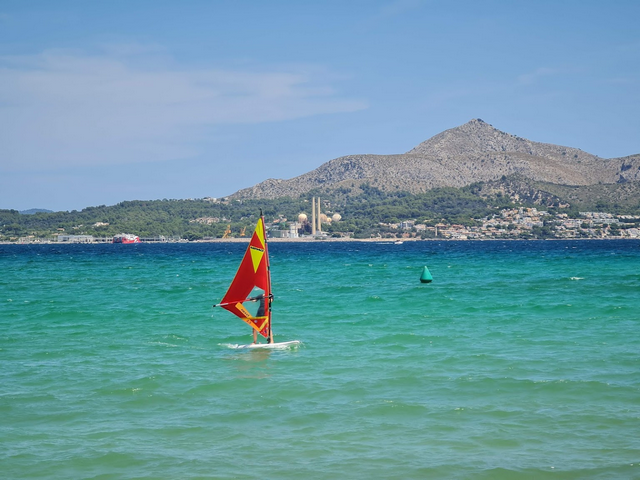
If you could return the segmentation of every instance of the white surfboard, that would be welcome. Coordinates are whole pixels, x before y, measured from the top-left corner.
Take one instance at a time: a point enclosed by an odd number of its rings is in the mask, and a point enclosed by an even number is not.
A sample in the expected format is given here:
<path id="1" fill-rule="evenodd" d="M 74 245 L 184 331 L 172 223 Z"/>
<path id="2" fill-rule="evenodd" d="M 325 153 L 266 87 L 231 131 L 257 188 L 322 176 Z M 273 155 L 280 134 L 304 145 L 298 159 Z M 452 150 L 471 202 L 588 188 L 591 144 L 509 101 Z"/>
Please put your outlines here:
<path id="1" fill-rule="evenodd" d="M 298 340 L 291 341 L 275 343 L 261 343 L 240 345 L 236 344 L 228 344 L 227 347 L 235 349 L 282 349 L 293 348 L 300 345 L 302 343 Z"/>

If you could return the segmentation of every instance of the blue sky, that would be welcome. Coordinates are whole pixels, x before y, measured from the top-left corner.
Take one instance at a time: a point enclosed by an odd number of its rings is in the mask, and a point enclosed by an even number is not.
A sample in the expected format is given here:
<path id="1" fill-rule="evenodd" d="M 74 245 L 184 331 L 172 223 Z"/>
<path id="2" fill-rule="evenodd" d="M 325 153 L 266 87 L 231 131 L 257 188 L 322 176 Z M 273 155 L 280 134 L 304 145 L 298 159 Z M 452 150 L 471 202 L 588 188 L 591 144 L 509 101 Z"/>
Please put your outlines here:
<path id="1" fill-rule="evenodd" d="M 425 0 L 301 1 L 42 1 L 0 0 L 0 208 L 70 210 L 137 199 L 221 197 L 269 178 L 291 178 L 314 169 L 326 161 L 345 155 L 403 153 L 436 134 L 477 117 L 501 130 L 536 141 L 575 147 L 605 158 L 640 154 L 640 1 L 429 1 Z"/>

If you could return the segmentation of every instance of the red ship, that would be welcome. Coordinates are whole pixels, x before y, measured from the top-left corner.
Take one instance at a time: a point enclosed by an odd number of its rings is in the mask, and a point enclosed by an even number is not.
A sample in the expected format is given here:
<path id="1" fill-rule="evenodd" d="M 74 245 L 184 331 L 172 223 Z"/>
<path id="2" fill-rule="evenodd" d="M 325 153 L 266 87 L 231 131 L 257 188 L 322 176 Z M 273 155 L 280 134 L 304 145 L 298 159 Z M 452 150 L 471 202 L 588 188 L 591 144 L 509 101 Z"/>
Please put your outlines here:
<path id="1" fill-rule="evenodd" d="M 140 243 L 140 240 L 138 236 L 131 234 L 126 234 L 122 233 L 113 237 L 112 243 L 120 243 L 125 244 Z"/>

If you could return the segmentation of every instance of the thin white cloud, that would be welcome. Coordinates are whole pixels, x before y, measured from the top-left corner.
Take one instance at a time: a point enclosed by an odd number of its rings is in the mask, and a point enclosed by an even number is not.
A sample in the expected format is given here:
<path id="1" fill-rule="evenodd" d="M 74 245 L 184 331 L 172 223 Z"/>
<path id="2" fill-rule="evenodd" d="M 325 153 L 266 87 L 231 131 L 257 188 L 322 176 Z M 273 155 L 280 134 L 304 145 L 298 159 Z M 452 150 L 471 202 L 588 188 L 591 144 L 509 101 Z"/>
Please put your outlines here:
<path id="1" fill-rule="evenodd" d="M 558 74 L 559 72 L 558 70 L 545 67 L 541 67 L 532 72 L 527 73 L 523 74 L 518 77 L 518 83 L 524 85 L 531 85 L 537 83 L 540 79 Z"/>
<path id="2" fill-rule="evenodd" d="M 377 18 L 381 20 L 390 18 L 401 15 L 414 10 L 422 6 L 423 1 L 419 0 L 395 0 L 382 6 L 379 11 Z"/>
<path id="3" fill-rule="evenodd" d="M 605 79 L 603 83 L 606 84 L 625 86 L 633 86 L 639 83 L 638 78 L 630 77 L 615 77 L 611 78 Z"/>
<path id="4" fill-rule="evenodd" d="M 196 132 L 207 126 L 281 121 L 321 114 L 352 112 L 366 108 L 365 101 L 340 97 L 322 75 L 303 67 L 277 71 L 259 71 L 211 69 L 178 69 L 174 66 L 148 67 L 155 62 L 140 61 L 145 52 L 144 47 L 119 45 L 111 48 L 109 53 L 91 56 L 69 51 L 49 51 L 30 56 L 0 57 L 0 164 L 4 169 L 14 170 L 166 160 L 197 155 Z M 150 56 L 158 49 L 149 48 Z"/>
<path id="5" fill-rule="evenodd" d="M 400 17 L 420 8 L 423 4 L 423 0 L 394 0 L 384 4 L 374 13 L 365 19 L 360 27 L 366 30 L 376 28 L 397 17 Z"/>

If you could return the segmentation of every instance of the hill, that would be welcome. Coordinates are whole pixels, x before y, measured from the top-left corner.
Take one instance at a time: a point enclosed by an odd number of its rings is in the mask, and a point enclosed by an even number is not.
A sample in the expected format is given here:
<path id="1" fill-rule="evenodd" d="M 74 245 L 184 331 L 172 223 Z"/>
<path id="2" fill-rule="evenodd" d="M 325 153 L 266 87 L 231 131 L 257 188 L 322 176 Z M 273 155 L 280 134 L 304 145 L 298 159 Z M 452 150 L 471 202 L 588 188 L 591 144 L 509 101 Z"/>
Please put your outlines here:
<path id="1" fill-rule="evenodd" d="M 331 160 L 312 171 L 289 180 L 269 179 L 252 187 L 241 190 L 231 195 L 230 199 L 272 199 L 286 196 L 297 197 L 313 192 L 330 193 L 340 190 L 355 195 L 362 194 L 360 186 L 367 184 L 385 192 L 423 193 L 433 188 L 450 187 L 459 188 L 478 182 L 492 182 L 514 175 L 536 182 L 573 187 L 606 184 L 620 184 L 630 182 L 640 182 L 640 155 L 610 159 L 604 159 L 575 148 L 536 142 L 503 132 L 477 118 L 463 125 L 443 132 L 423 142 L 406 153 L 394 155 L 350 155 Z"/>
<path id="2" fill-rule="evenodd" d="M 195 240 L 242 235 L 255 224 L 256 213 L 262 210 L 273 228 L 285 230 L 301 213 L 310 214 L 311 196 L 322 196 L 322 211 L 329 215 L 337 214 L 341 220 L 324 226 L 322 230 L 334 236 L 350 236 L 357 238 L 397 234 L 392 225 L 408 221 L 433 228 L 440 224 L 463 225 L 476 228 L 486 218 L 511 214 L 504 211 L 530 209 L 556 215 L 558 220 L 538 220 L 537 231 L 524 234 L 538 238 L 566 236 L 566 231 L 553 232 L 552 227 L 563 218 L 582 219 L 589 218 L 579 212 L 595 212 L 634 217 L 621 219 L 626 228 L 635 228 L 640 210 L 640 155 L 611 159 L 604 159 L 577 149 L 530 141 L 498 130 L 481 120 L 477 119 L 432 137 L 406 153 L 395 155 L 354 155 L 334 159 L 303 175 L 289 180 L 270 179 L 222 199 L 130 201 L 111 206 L 88 207 L 78 212 L 19 212 L 15 210 L 0 210 L 0 241 L 31 241 L 35 239 L 54 239 L 62 235 L 86 235 L 107 240 L 120 232 L 133 233 L 149 239 L 162 237 Z M 604 231 L 591 227 L 578 235 L 597 237 Z M 513 222 L 511 231 L 519 235 L 518 224 Z M 304 224 L 305 233 L 311 233 L 310 224 Z M 606 233 L 613 236 L 618 231 L 614 228 Z M 430 235 L 423 229 L 421 235 Z"/>

